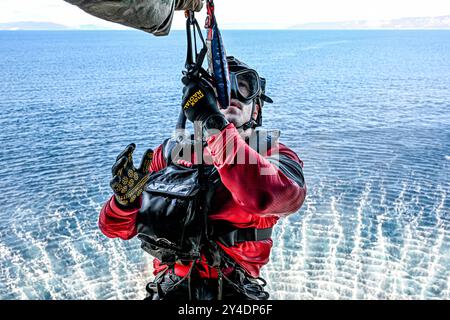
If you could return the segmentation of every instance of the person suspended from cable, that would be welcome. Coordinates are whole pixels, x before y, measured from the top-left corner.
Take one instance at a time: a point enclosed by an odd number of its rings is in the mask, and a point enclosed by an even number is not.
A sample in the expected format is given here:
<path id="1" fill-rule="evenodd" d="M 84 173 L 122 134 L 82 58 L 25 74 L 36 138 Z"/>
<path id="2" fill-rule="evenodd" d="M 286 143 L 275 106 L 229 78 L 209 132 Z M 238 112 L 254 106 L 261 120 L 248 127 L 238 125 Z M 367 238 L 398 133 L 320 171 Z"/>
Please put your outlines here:
<path id="1" fill-rule="evenodd" d="M 306 197 L 306 185 L 303 173 L 303 163 L 295 152 L 279 141 L 279 134 L 262 129 L 262 114 L 265 103 L 274 103 L 266 93 L 266 80 L 253 68 L 233 56 L 227 56 L 214 13 L 214 1 L 206 0 L 208 37 L 204 40 L 193 11 L 188 9 L 186 26 L 188 42 L 187 56 L 182 80 L 183 86 L 179 118 L 175 129 L 184 130 L 186 121 L 193 123 L 200 135 L 176 135 L 168 138 L 154 150 L 148 148 L 137 170 L 132 157 L 137 145 L 131 144 L 117 157 L 112 169 L 111 187 L 114 193 L 100 211 L 99 228 L 107 237 L 127 240 L 138 238 L 144 251 L 153 256 L 154 279 L 146 285 L 147 300 L 265 300 L 269 298 L 265 280 L 261 278 L 261 270 L 269 261 L 273 244 L 272 232 L 279 219 L 299 211 Z M 208 70 L 203 69 L 203 60 L 208 57 Z"/>

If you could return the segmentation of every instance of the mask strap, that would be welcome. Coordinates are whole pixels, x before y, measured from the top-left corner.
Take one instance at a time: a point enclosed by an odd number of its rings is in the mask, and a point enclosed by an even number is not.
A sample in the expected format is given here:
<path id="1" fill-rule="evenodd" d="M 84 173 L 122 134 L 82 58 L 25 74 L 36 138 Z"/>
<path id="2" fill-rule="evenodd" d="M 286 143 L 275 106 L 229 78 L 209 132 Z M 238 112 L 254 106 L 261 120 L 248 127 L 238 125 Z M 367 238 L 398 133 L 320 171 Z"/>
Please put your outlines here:
<path id="1" fill-rule="evenodd" d="M 240 130 L 241 129 L 244 131 L 251 128 L 255 128 L 256 126 L 256 122 L 253 118 L 253 114 L 255 110 L 256 105 L 255 101 L 257 100 L 255 98 L 252 103 L 253 103 L 252 107 L 252 111 L 250 116 L 250 120 L 245 123 L 242 125 L 236 128 L 236 129 Z"/>

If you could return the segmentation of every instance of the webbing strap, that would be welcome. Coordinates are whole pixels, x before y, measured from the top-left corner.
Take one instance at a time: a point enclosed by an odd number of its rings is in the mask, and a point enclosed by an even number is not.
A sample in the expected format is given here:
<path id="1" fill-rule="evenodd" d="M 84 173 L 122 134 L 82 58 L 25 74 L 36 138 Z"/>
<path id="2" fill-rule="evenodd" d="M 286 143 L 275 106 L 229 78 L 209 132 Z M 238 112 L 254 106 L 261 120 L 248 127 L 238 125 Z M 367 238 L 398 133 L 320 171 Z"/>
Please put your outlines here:
<path id="1" fill-rule="evenodd" d="M 221 234 L 216 236 L 216 239 L 226 246 L 229 247 L 234 246 L 236 243 L 250 241 L 259 241 L 271 239 L 272 233 L 273 228 L 258 229 L 254 228 L 243 228 L 241 229 L 235 229 L 229 232 Z"/>

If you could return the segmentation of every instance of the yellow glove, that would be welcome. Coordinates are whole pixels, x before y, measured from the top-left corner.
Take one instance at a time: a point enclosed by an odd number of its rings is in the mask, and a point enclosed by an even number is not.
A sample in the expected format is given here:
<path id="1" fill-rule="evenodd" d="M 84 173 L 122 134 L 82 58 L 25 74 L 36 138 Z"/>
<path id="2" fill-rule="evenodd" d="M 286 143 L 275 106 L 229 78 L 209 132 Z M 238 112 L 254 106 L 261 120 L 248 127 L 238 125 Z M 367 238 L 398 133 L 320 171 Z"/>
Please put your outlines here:
<path id="1" fill-rule="evenodd" d="M 121 152 L 117 158 L 115 163 L 112 168 L 112 175 L 113 177 L 110 182 L 110 185 L 114 192 L 116 200 L 120 205 L 126 208 L 137 207 L 139 197 L 142 193 L 150 175 L 149 170 L 153 157 L 153 150 L 149 149 L 146 151 L 141 162 L 139 169 L 135 169 L 133 162 L 132 155 L 136 147 L 136 146 L 133 142 Z"/>

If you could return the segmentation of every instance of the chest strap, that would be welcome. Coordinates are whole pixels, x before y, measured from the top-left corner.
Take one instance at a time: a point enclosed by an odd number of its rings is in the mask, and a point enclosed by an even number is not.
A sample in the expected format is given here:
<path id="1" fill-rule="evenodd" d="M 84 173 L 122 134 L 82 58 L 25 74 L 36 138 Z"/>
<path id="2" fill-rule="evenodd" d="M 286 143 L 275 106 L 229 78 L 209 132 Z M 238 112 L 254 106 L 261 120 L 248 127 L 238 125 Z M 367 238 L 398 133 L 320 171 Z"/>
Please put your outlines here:
<path id="1" fill-rule="evenodd" d="M 236 243 L 250 241 L 258 241 L 267 240 L 271 239 L 272 233 L 273 228 L 258 229 L 254 228 L 244 228 L 242 229 L 235 229 L 229 232 L 220 234 L 215 237 L 218 241 L 228 247 L 234 246 Z"/>

